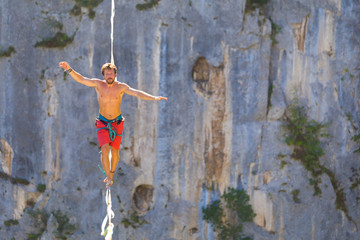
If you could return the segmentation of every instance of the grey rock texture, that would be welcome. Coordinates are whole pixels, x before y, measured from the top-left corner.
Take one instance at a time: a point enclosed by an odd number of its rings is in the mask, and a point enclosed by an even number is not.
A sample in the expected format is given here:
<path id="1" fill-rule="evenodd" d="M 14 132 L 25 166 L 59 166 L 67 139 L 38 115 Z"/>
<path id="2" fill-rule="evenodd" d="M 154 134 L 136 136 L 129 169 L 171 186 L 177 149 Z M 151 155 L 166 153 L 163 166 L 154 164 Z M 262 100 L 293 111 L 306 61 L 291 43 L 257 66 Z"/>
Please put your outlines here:
<path id="1" fill-rule="evenodd" d="M 114 56 L 118 71 L 118 80 L 155 95 L 168 96 L 168 102 L 142 101 L 130 96 L 123 98 L 122 112 L 126 119 L 118 169 L 112 191 L 115 229 L 113 239 L 165 240 L 170 239 L 217 239 L 211 228 L 202 218 L 202 208 L 220 196 L 229 187 L 246 189 L 256 215 L 254 222 L 244 225 L 244 232 L 254 239 L 360 239 L 360 186 L 351 187 L 360 180 L 359 155 L 352 152 L 360 146 L 351 139 L 359 131 L 360 5 L 358 0 L 274 0 L 252 11 L 245 11 L 246 0 L 162 0 L 155 6 L 142 12 L 135 7 L 144 1 L 115 0 Z M 9 57 L 0 56 L 0 174 L 0 239 L 82 239 L 100 239 L 100 227 L 106 211 L 103 177 L 98 168 L 99 160 L 95 124 L 98 108 L 95 91 L 75 82 L 57 66 L 60 61 L 67 60 L 76 71 L 86 76 L 101 78 L 100 67 L 110 60 L 110 25 L 111 1 L 104 1 L 94 8 L 95 17 L 91 18 L 88 7 L 82 6 L 80 16 L 71 13 L 76 1 L 69 0 L 47 1 L 1 0 L 0 5 L 0 51 L 12 46 L 16 49 Z M 336 192 L 328 174 L 321 175 L 322 196 L 313 196 L 314 189 L 309 183 L 310 174 L 301 164 L 290 157 L 292 150 L 284 141 L 282 126 L 287 107 L 296 100 L 307 109 L 309 118 L 329 124 L 331 138 L 323 139 L 322 144 L 325 153 L 320 162 L 333 172 L 345 196 L 346 213 L 336 208 Z M 63 47 L 52 48 L 35 46 L 40 41 L 55 36 L 57 32 L 66 33 L 74 41 Z M 8 219 L 16 219 L 20 224 L 4 225 Z M 292 195 L 293 190 L 299 190 L 297 202 Z M 46 184 L 46 191 L 39 191 L 39 184 Z M 58 209 L 64 218 L 55 218 Z"/>

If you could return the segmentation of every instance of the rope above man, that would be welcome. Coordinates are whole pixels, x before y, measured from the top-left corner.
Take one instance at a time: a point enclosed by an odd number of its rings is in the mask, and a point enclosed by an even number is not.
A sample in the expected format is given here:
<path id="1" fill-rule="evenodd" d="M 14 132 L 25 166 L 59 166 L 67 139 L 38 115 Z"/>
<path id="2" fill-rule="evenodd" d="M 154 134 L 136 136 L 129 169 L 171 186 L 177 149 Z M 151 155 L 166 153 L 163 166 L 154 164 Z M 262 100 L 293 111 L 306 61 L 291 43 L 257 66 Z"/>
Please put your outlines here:
<path id="1" fill-rule="evenodd" d="M 99 146 L 101 149 L 101 162 L 106 175 L 104 180 L 107 188 L 113 184 L 113 176 L 119 160 L 119 150 L 123 128 L 124 119 L 121 114 L 121 104 L 123 95 L 126 94 L 131 95 L 144 100 L 152 100 L 156 101 L 168 99 L 166 97 L 154 96 L 140 90 L 134 89 L 124 83 L 116 81 L 117 69 L 115 65 L 110 63 L 106 63 L 102 66 L 101 70 L 104 80 L 93 78 L 88 78 L 73 70 L 67 62 L 60 62 L 59 67 L 63 68 L 74 80 L 84 85 L 94 88 L 97 94 L 97 98 L 99 105 L 99 115 L 96 123 Z M 109 159 L 109 151 L 111 151 L 111 159 Z"/>

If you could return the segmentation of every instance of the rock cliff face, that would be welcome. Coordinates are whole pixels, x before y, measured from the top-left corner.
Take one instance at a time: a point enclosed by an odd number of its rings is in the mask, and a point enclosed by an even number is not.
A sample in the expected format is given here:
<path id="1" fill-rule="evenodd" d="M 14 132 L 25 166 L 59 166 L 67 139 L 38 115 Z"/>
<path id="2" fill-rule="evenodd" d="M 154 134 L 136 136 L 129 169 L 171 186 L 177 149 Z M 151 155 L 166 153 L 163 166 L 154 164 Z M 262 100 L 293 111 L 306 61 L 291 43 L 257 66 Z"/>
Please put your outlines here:
<path id="1" fill-rule="evenodd" d="M 112 190 L 115 228 L 113 239 L 216 239 L 216 234 L 202 218 L 202 208 L 220 197 L 228 187 L 246 189 L 256 216 L 253 222 L 244 225 L 244 233 L 254 239 L 358 239 L 360 220 L 360 155 L 354 152 L 360 145 L 353 137 L 359 133 L 360 5 L 358 0 L 271 0 L 266 4 L 253 0 L 169 0 L 144 2 L 115 0 L 114 56 L 118 71 L 118 80 L 155 95 L 168 96 L 169 102 L 142 101 L 130 96 L 123 98 L 122 112 L 126 119 L 118 169 Z M 98 111 L 95 91 L 75 82 L 57 66 L 64 59 L 77 71 L 85 76 L 101 78 L 100 66 L 110 60 L 110 25 L 111 1 L 73 1 L 69 0 L 47 1 L 1 0 L 0 5 L 0 134 L 0 213 L 0 239 L 99 239 L 101 223 L 106 212 L 102 174 L 98 169 L 99 159 L 94 121 Z M 319 176 L 321 193 L 314 197 L 314 187 L 308 182 L 312 177 L 303 165 L 292 156 L 293 146 L 285 143 L 283 126 L 287 119 L 289 106 L 295 102 L 305 108 L 308 119 L 328 124 L 329 138 L 320 138 L 324 154 L 319 160 L 327 170 Z"/>

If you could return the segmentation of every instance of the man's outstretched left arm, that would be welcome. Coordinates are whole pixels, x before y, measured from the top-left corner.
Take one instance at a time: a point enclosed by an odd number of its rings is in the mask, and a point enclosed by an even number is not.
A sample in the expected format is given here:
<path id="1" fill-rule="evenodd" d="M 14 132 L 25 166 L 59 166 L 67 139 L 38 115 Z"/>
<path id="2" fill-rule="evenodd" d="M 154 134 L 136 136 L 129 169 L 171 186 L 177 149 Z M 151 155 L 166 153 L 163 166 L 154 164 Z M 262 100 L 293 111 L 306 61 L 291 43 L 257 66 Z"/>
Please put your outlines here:
<path id="1" fill-rule="evenodd" d="M 166 100 L 166 101 L 169 100 L 165 97 L 159 96 L 154 96 L 147 93 L 143 91 L 135 89 L 129 87 L 125 92 L 127 94 L 138 97 L 139 98 L 145 100 L 155 100 L 153 101 Z"/>

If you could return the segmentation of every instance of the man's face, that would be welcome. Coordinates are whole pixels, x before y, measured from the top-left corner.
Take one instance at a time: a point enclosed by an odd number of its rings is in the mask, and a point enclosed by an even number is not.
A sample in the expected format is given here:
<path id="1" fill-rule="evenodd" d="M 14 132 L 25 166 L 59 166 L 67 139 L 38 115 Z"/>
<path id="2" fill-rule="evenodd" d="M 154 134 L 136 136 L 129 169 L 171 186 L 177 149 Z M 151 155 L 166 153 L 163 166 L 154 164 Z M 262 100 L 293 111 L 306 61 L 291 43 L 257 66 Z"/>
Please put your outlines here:
<path id="1" fill-rule="evenodd" d="M 114 83 L 116 76 L 115 71 L 114 73 L 114 69 L 105 69 L 104 74 L 103 76 L 107 83 L 107 84 L 111 84 L 110 85 Z"/>

